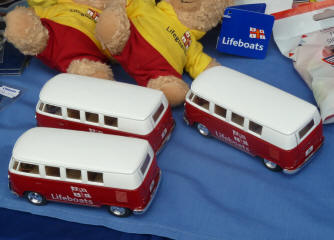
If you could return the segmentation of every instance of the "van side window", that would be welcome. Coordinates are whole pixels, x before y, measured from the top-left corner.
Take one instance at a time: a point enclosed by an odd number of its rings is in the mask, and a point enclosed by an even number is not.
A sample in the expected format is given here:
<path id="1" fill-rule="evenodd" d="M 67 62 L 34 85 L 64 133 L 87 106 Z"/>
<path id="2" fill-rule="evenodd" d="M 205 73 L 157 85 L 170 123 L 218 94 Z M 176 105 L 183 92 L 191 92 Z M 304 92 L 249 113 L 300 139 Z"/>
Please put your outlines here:
<path id="1" fill-rule="evenodd" d="M 150 162 L 150 160 L 151 158 L 149 154 L 147 154 L 146 158 L 140 169 L 142 174 L 144 175 Z"/>
<path id="2" fill-rule="evenodd" d="M 303 129 L 299 131 L 299 138 L 302 139 L 314 125 L 314 120 L 312 119 Z"/>
<path id="3" fill-rule="evenodd" d="M 68 108 L 67 111 L 67 115 L 69 118 L 73 118 L 79 120 L 80 118 L 80 112 L 79 110 L 71 109 Z"/>
<path id="4" fill-rule="evenodd" d="M 99 120 L 98 115 L 99 114 L 87 112 L 86 111 L 85 116 L 87 121 L 95 123 L 98 123 Z"/>
<path id="5" fill-rule="evenodd" d="M 244 124 L 244 117 L 241 116 L 237 114 L 232 112 L 231 121 L 241 126 L 245 125 Z"/>
<path id="6" fill-rule="evenodd" d="M 117 127 L 118 127 L 118 119 L 114 117 L 106 116 L 104 116 L 104 124 L 108 126 Z"/>
<path id="7" fill-rule="evenodd" d="M 195 96 L 193 100 L 194 103 L 208 110 L 209 110 L 209 102 L 206 100 L 196 95 Z"/>
<path id="8" fill-rule="evenodd" d="M 158 120 L 164 109 L 164 107 L 162 103 L 161 103 L 159 107 L 155 113 L 154 112 L 153 119 L 155 123 L 157 120 Z"/>
<path id="9" fill-rule="evenodd" d="M 81 180 L 81 170 L 73 169 L 66 169 L 66 177 L 70 179 Z"/>
<path id="10" fill-rule="evenodd" d="M 23 163 L 21 162 L 19 166 L 19 170 L 18 171 L 26 173 L 35 174 L 39 174 L 39 166 L 34 164 Z"/>
<path id="11" fill-rule="evenodd" d="M 215 114 L 216 114 L 224 118 L 226 118 L 227 109 L 226 111 L 226 109 L 221 107 L 217 105 L 216 104 L 214 110 Z"/>
<path id="12" fill-rule="evenodd" d="M 97 172 L 87 171 L 87 173 L 88 181 L 95 182 L 103 183 L 103 174 L 99 172 Z"/>
<path id="13" fill-rule="evenodd" d="M 252 121 L 249 121 L 249 130 L 260 135 L 262 134 L 262 128 L 264 128 L 260 125 Z"/>
<path id="14" fill-rule="evenodd" d="M 53 114 L 61 116 L 61 109 L 60 107 L 48 104 L 46 104 L 44 110 L 47 113 Z"/>
<path id="15" fill-rule="evenodd" d="M 60 171 L 59 167 L 45 166 L 45 172 L 46 176 L 59 177 L 60 177 Z"/>

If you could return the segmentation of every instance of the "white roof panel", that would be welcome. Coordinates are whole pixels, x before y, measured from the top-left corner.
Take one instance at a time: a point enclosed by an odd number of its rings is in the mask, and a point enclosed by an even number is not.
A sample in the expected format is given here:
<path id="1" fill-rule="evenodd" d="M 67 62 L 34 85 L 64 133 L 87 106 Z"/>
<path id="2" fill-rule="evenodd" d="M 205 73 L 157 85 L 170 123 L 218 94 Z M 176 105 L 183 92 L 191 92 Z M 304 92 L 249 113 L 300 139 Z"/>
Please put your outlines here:
<path id="1" fill-rule="evenodd" d="M 315 106 L 305 101 L 275 87 L 244 74 L 226 67 L 218 66 L 209 69 L 201 73 L 192 83 L 191 90 L 196 94 L 204 98 L 258 123 L 264 126 L 271 128 L 284 134 L 292 134 L 312 119 L 317 109 Z"/>
<path id="2" fill-rule="evenodd" d="M 158 105 L 164 97 L 163 93 L 161 91 L 130 84 L 78 75 L 65 73 L 61 73 L 50 79 L 43 87 L 40 93 L 40 97 L 41 101 L 51 104 L 82 110 L 84 110 L 95 113 L 112 114 L 112 116 L 140 120 L 146 119 Z"/>
<path id="3" fill-rule="evenodd" d="M 37 127 L 29 130 L 22 135 L 17 141 L 13 150 L 13 158 L 32 163 L 43 164 L 60 167 L 60 166 L 77 169 L 86 169 L 94 171 L 118 173 L 123 174 L 131 174 L 135 172 L 147 155 L 150 146 L 146 140 L 134 138 L 113 135 L 70 130 Z"/>

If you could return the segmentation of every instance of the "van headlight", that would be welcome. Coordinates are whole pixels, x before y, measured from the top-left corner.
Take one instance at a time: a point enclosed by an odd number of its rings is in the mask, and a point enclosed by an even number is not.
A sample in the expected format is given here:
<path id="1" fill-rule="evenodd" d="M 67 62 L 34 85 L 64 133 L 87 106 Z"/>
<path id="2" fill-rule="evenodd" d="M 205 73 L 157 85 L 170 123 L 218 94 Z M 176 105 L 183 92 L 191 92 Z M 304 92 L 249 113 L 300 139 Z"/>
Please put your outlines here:
<path id="1" fill-rule="evenodd" d="M 155 180 L 153 180 L 150 185 L 150 192 L 152 192 L 155 184 Z"/>
<path id="2" fill-rule="evenodd" d="M 10 175 L 8 175 L 8 186 L 9 190 L 12 190 L 11 186 Z"/>

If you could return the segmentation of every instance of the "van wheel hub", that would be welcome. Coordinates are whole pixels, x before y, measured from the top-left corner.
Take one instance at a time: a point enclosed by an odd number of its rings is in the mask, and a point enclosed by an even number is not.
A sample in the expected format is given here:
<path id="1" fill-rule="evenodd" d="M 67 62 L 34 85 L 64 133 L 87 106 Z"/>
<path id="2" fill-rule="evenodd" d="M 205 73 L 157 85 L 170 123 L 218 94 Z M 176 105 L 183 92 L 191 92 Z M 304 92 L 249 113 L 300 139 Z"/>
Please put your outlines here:
<path id="1" fill-rule="evenodd" d="M 209 136 L 209 132 L 210 133 L 207 127 L 204 125 L 200 123 L 198 123 L 197 126 L 198 131 L 201 135 L 205 136 Z"/>
<path id="2" fill-rule="evenodd" d="M 129 209 L 121 207 L 114 206 L 110 206 L 109 209 L 110 213 L 111 213 L 116 216 L 119 217 L 126 217 L 130 215 L 131 213 L 131 211 Z"/>
<path id="3" fill-rule="evenodd" d="M 46 203 L 45 199 L 41 194 L 34 192 L 29 192 L 27 195 L 27 197 L 28 201 L 35 205 L 44 205 Z"/>
<path id="4" fill-rule="evenodd" d="M 273 162 L 266 159 L 263 159 L 263 164 L 264 162 L 265 168 L 266 166 L 269 170 L 279 172 L 277 171 L 282 171 L 282 168 L 280 166 Z"/>

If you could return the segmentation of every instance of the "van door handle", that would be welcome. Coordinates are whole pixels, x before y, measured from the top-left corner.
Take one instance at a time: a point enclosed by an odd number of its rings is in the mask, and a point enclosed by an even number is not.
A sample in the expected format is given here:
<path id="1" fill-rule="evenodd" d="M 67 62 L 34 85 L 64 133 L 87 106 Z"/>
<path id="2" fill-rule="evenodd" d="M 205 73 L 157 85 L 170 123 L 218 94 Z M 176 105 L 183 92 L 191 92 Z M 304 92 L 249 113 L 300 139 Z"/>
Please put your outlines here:
<path id="1" fill-rule="evenodd" d="M 65 124 L 61 122 L 60 124 L 59 122 L 59 126 L 63 127 Z"/>

